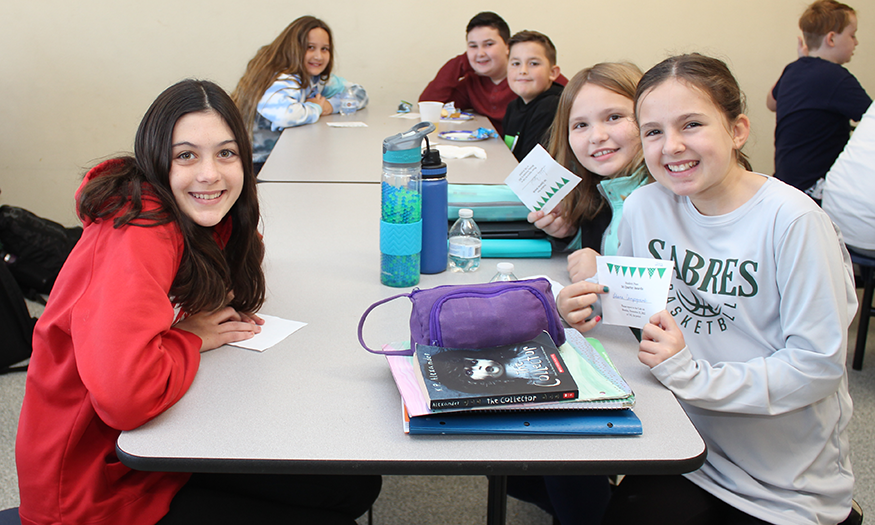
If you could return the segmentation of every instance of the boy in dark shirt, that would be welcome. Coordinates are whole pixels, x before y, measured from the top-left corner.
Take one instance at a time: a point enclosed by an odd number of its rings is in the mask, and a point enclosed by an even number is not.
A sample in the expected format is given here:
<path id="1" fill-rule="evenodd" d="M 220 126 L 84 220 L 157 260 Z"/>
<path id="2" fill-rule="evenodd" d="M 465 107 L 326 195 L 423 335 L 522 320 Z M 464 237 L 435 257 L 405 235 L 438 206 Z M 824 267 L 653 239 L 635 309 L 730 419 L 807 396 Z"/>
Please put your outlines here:
<path id="1" fill-rule="evenodd" d="M 548 37 L 538 32 L 525 30 L 517 33 L 508 41 L 509 53 L 507 78 L 510 89 L 519 97 L 508 104 L 503 121 L 504 140 L 515 156 L 520 161 L 539 143 L 545 142 L 554 118 L 563 86 L 554 81 L 560 76 L 560 68 L 556 64 L 556 48 Z"/>
<path id="2" fill-rule="evenodd" d="M 800 40 L 800 58 L 787 66 L 767 97 L 767 108 L 777 112 L 775 136 L 775 176 L 807 193 L 819 203 L 823 178 L 846 144 L 850 135 L 850 120 L 859 121 L 872 101 L 855 77 L 841 65 L 849 62 L 857 43 L 856 37 L 857 21 L 855 12 L 851 7 L 833 0 L 818 0 L 809 6 L 800 18 L 799 25 L 803 33 L 804 43 Z"/>

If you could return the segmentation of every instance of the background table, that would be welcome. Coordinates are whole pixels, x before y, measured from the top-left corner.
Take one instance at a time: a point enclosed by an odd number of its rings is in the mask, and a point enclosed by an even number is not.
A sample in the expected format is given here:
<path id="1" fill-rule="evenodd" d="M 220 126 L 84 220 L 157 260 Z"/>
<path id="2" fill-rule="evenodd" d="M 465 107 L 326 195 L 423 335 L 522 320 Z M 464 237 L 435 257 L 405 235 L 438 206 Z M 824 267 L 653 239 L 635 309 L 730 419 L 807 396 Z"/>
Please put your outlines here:
<path id="1" fill-rule="evenodd" d="M 285 129 L 258 176 L 259 180 L 278 182 L 335 182 L 380 183 L 382 164 L 382 143 L 385 138 L 410 129 L 419 119 L 393 118 L 397 105 L 373 101 L 366 108 L 348 117 L 337 114 L 322 117 L 317 123 Z M 431 143 L 481 147 L 487 153 L 487 159 L 468 158 L 458 159 L 444 159 L 448 166 L 448 183 L 460 183 L 501 184 L 518 163 L 502 139 L 494 138 L 473 142 L 461 142 L 439 139 L 436 132 L 428 136 Z M 488 119 L 478 115 L 473 121 L 440 123 L 437 131 L 456 130 L 473 130 L 479 127 L 493 128 Z M 367 128 L 336 128 L 328 126 L 326 122 L 340 122 L 361 121 L 367 124 Z"/>
<path id="2" fill-rule="evenodd" d="M 384 357 L 364 352 L 356 338 L 356 325 L 365 308 L 375 301 L 409 289 L 391 289 L 379 283 L 379 185 L 323 184 L 263 184 L 259 186 L 264 222 L 268 300 L 262 312 L 310 323 L 281 343 L 261 353 L 226 346 L 204 354 L 200 370 L 189 392 L 172 408 L 139 429 L 122 433 L 117 446 L 126 465 L 142 470 L 356 474 L 540 474 L 679 473 L 695 469 L 704 461 L 705 445 L 671 393 L 658 383 L 637 359 L 637 343 L 627 328 L 601 326 L 591 334 L 600 339 L 637 396 L 636 413 L 643 423 L 643 436 L 619 437 L 411 436 L 402 433 L 401 402 Z M 399 300 L 377 308 L 365 327 L 365 338 L 371 345 L 408 339 L 409 301 Z M 422 276 L 421 287 L 486 281 L 493 275 L 496 261 L 485 259 L 478 272 L 467 274 L 446 273 Z M 515 259 L 517 275 L 547 274 L 567 283 L 564 256 L 551 259 Z"/>

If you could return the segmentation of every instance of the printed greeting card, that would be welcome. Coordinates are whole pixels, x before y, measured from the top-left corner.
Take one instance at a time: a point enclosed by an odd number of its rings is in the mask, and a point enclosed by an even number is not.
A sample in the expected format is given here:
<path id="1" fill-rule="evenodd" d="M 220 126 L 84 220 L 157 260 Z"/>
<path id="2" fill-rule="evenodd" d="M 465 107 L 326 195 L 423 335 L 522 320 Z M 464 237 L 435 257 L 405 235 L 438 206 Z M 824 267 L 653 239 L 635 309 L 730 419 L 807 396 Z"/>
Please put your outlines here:
<path id="1" fill-rule="evenodd" d="M 543 147 L 537 145 L 510 174 L 504 181 L 527 207 L 531 211 L 542 211 L 546 214 L 553 210 L 558 203 L 582 180 L 555 161 Z"/>
<path id="2" fill-rule="evenodd" d="M 674 266 L 672 261 L 646 258 L 611 256 L 598 256 L 597 262 L 599 284 L 609 287 L 608 293 L 600 295 L 604 323 L 641 328 L 649 321 L 652 315 L 666 308 L 667 298 Z"/>

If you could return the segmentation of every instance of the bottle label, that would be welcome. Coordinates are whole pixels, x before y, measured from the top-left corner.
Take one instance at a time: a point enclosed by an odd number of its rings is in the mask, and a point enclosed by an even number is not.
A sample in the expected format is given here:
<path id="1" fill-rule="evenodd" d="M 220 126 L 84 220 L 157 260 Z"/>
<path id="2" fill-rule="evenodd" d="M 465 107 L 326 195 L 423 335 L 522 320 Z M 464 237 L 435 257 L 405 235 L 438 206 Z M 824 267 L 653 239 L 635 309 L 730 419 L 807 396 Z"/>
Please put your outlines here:
<path id="1" fill-rule="evenodd" d="M 472 258 L 477 257 L 477 249 L 479 246 L 454 243 L 450 243 L 448 250 L 450 256 L 462 258 Z"/>

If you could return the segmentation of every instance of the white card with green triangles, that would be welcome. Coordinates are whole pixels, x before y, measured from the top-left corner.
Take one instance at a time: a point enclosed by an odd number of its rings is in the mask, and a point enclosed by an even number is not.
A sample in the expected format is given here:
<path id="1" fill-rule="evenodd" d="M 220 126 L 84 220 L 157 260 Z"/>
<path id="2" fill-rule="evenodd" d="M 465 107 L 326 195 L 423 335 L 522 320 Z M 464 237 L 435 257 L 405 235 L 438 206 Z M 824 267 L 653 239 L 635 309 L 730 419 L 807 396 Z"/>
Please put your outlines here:
<path id="1" fill-rule="evenodd" d="M 504 181 L 512 190 L 527 208 L 532 211 L 542 211 L 546 214 L 553 210 L 558 203 L 580 182 L 580 178 L 555 161 L 543 147 L 537 144 Z"/>
<path id="2" fill-rule="evenodd" d="M 598 284 L 608 287 L 609 291 L 600 295 L 602 306 L 603 323 L 641 328 L 648 322 L 651 316 L 666 308 L 669 289 L 674 265 L 672 260 L 663 260 L 637 257 L 597 256 Z"/>

